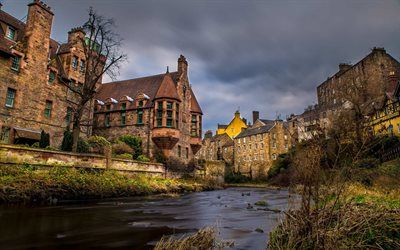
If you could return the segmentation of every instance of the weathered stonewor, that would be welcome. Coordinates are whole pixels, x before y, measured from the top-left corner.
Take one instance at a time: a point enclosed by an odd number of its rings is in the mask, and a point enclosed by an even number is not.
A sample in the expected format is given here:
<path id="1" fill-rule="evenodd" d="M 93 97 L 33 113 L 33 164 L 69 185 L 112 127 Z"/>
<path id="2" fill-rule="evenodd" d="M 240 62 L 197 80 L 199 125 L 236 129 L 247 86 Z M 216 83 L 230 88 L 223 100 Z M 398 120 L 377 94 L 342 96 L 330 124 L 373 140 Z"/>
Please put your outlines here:
<path id="1" fill-rule="evenodd" d="M 83 83 L 85 74 L 81 69 L 84 59 L 81 39 L 85 35 L 81 29 L 73 29 L 68 34 L 68 43 L 61 44 L 51 38 L 52 21 L 54 15 L 49 6 L 40 1 L 34 1 L 29 4 L 26 24 L 0 9 L 0 126 L 0 140 L 7 143 L 31 144 L 39 139 L 42 130 L 50 134 L 50 144 L 55 147 L 60 145 L 64 132 L 71 122 L 72 114 L 67 112 L 76 97 L 62 82 L 70 82 L 77 88 Z M 90 103 L 83 120 L 90 120 L 92 116 L 93 103 Z M 89 135 L 91 131 L 90 127 L 84 127 L 82 136 Z M 75 60 L 76 64 L 72 65 Z"/>
<path id="2" fill-rule="evenodd" d="M 123 159 L 117 159 L 115 158 L 107 159 L 107 157 L 101 155 L 72 153 L 68 152 L 53 151 L 8 145 L 0 144 L 0 165 L 22 165 L 29 164 L 30 166 L 45 167 L 49 168 L 52 167 L 69 167 L 82 168 L 105 169 L 110 169 L 123 172 L 140 173 L 154 175 L 165 176 L 165 169 L 163 165 L 158 163 L 149 163 Z"/>
<path id="3" fill-rule="evenodd" d="M 162 74 L 121 81 L 102 84 L 96 95 L 96 101 L 93 133 L 102 136 L 112 141 L 122 135 L 128 134 L 137 136 L 142 139 L 144 152 L 151 158 L 155 156 L 156 152 L 161 152 L 167 157 L 173 157 L 187 164 L 201 148 L 202 120 L 202 111 L 189 82 L 188 73 L 188 63 L 185 57 L 181 55 L 178 60 L 177 72 L 167 72 Z"/>

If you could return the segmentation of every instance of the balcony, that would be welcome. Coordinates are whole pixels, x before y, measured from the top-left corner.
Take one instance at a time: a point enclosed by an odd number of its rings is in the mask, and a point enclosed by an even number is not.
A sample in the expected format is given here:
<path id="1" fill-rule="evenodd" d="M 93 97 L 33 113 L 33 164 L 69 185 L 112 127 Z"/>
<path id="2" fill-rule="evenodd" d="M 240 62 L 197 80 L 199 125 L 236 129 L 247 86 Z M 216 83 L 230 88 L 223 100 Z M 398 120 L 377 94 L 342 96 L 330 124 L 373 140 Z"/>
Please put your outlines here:
<path id="1" fill-rule="evenodd" d="M 165 127 L 161 128 L 156 128 L 152 130 L 152 139 L 155 144 L 161 149 L 164 149 L 169 150 L 173 148 L 179 140 L 180 138 L 180 131 L 174 128 L 168 128 Z"/>
<path id="2" fill-rule="evenodd" d="M 200 149 L 202 145 L 202 142 L 201 137 L 191 137 L 190 140 L 190 144 L 193 154 L 196 154 Z"/>

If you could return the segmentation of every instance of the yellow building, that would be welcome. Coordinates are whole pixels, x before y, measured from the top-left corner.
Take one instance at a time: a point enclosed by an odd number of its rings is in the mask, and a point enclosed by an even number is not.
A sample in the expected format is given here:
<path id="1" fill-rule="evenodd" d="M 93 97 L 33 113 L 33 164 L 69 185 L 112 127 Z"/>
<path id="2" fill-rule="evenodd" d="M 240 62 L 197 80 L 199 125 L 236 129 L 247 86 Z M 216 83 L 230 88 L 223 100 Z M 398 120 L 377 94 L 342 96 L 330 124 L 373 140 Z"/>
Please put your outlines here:
<path id="1" fill-rule="evenodd" d="M 246 129 L 247 128 L 246 121 L 245 119 L 240 117 L 240 112 L 238 111 L 236 111 L 234 117 L 231 122 L 227 125 L 222 125 L 218 124 L 218 127 L 216 133 L 217 135 L 224 134 L 226 133 L 230 138 L 234 138 L 239 134 L 241 133 L 242 129 Z"/>
<path id="2" fill-rule="evenodd" d="M 400 136 L 400 118 L 399 87 L 398 85 L 394 93 L 387 93 L 383 100 L 377 104 L 377 109 L 371 117 L 370 125 L 373 129 L 374 135 L 391 135 Z"/>

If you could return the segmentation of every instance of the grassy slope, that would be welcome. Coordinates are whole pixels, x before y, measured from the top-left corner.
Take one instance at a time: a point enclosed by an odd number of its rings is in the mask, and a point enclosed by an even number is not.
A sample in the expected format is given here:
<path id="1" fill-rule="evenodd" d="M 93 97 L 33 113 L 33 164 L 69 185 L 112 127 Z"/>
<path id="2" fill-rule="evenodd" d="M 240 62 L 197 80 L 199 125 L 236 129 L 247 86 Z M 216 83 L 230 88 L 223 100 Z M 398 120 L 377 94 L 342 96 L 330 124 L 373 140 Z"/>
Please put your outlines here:
<path id="1" fill-rule="evenodd" d="M 159 177 L 152 177 L 141 175 L 130 176 L 113 171 L 93 172 L 89 172 L 83 169 L 61 168 L 56 167 L 48 170 L 35 170 L 28 167 L 20 168 L 13 166 L 4 166 L 0 168 L 0 203 L 43 202 L 56 199 L 59 200 L 73 200 L 133 196 L 164 193 L 174 193 L 211 190 L 219 187 L 217 184 L 211 181 L 189 180 L 166 179 Z"/>

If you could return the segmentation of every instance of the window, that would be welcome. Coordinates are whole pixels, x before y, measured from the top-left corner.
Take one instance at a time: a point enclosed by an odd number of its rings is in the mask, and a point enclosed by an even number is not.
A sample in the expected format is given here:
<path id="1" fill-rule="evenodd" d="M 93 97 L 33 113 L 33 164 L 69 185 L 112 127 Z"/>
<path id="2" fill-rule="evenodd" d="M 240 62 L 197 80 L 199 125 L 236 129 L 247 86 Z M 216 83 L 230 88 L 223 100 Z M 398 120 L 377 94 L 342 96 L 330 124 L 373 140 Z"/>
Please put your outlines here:
<path id="1" fill-rule="evenodd" d="M 74 70 L 77 70 L 78 64 L 78 57 L 74 56 L 73 56 L 72 62 L 72 66 Z"/>
<path id="2" fill-rule="evenodd" d="M 140 109 L 137 113 L 137 124 L 143 124 L 143 111 L 141 110 Z"/>
<path id="3" fill-rule="evenodd" d="M 189 156 L 189 150 L 187 146 L 186 148 L 186 157 L 188 160 Z"/>
<path id="4" fill-rule="evenodd" d="M 172 109 L 173 107 L 173 103 L 171 102 L 167 102 L 167 109 Z"/>
<path id="5" fill-rule="evenodd" d="M 166 126 L 170 128 L 172 127 L 173 118 L 172 116 L 173 112 L 170 110 L 168 110 L 167 113 L 167 124 Z"/>
<path id="6" fill-rule="evenodd" d="M 20 69 L 20 63 L 21 57 L 17 56 L 13 56 L 12 58 L 12 62 L 11 69 L 17 71 L 21 70 Z"/>
<path id="7" fill-rule="evenodd" d="M 139 109 L 140 108 L 143 107 L 143 101 L 139 101 L 138 104 Z"/>
<path id="8" fill-rule="evenodd" d="M 272 148 L 276 148 L 277 147 L 276 142 L 273 142 L 272 144 Z"/>
<path id="9" fill-rule="evenodd" d="M 106 105 L 106 110 L 109 111 L 110 111 L 111 107 L 111 105 L 109 104 Z"/>
<path id="10" fill-rule="evenodd" d="M 176 110 L 175 118 L 176 120 L 175 122 L 175 126 L 178 130 L 179 126 L 179 104 L 177 103 L 175 104 Z"/>
<path id="11" fill-rule="evenodd" d="M 288 139 L 287 135 L 284 135 L 284 140 L 287 140 Z"/>
<path id="12" fill-rule="evenodd" d="M 162 127 L 162 120 L 163 106 L 163 102 L 157 102 L 156 120 L 156 126 L 158 127 Z"/>
<path id="13" fill-rule="evenodd" d="M 6 32 L 6 37 L 12 40 L 15 40 L 15 37 L 16 31 L 13 27 L 9 26 L 8 25 L 7 34 Z"/>
<path id="14" fill-rule="evenodd" d="M 181 157 L 181 147 L 182 146 L 178 145 L 178 157 Z"/>
<path id="15" fill-rule="evenodd" d="M 68 125 L 71 121 L 73 111 L 71 107 L 67 107 L 66 122 Z"/>
<path id="16" fill-rule="evenodd" d="M 9 88 L 7 89 L 6 102 L 6 107 L 11 108 L 15 107 L 14 106 L 15 98 L 15 93 L 18 92 L 14 89 Z"/>
<path id="17" fill-rule="evenodd" d="M 46 118 L 50 118 L 51 117 L 52 107 L 52 103 L 53 105 L 52 101 L 46 101 L 44 113 L 44 115 Z"/>
<path id="18" fill-rule="evenodd" d="M 1 133 L 2 131 L 0 141 L 4 143 L 10 143 L 10 133 L 11 129 L 8 127 L 3 127 Z"/>
<path id="19" fill-rule="evenodd" d="M 105 116 L 105 125 L 106 127 L 110 127 L 110 113 L 106 113 Z"/>
<path id="20" fill-rule="evenodd" d="M 54 83 L 55 77 L 56 76 L 54 71 L 50 71 L 49 76 L 49 80 L 47 81 L 51 84 Z"/>
<path id="21" fill-rule="evenodd" d="M 80 62 L 80 72 L 83 73 L 85 72 L 86 64 L 85 66 L 85 62 L 86 61 L 82 60 Z"/>
<path id="22" fill-rule="evenodd" d="M 276 158 L 276 154 L 272 154 L 272 160 L 276 160 L 277 156 Z"/>
<path id="23" fill-rule="evenodd" d="M 288 149 L 288 145 L 289 144 L 285 143 L 285 149 Z"/>
<path id="24" fill-rule="evenodd" d="M 124 126 L 126 125 L 126 103 L 122 103 L 121 106 L 122 111 L 121 116 L 121 125 Z"/>
<path id="25" fill-rule="evenodd" d="M 197 131 L 197 117 L 196 115 L 192 115 L 191 120 L 191 135 L 195 137 L 198 136 Z"/>

